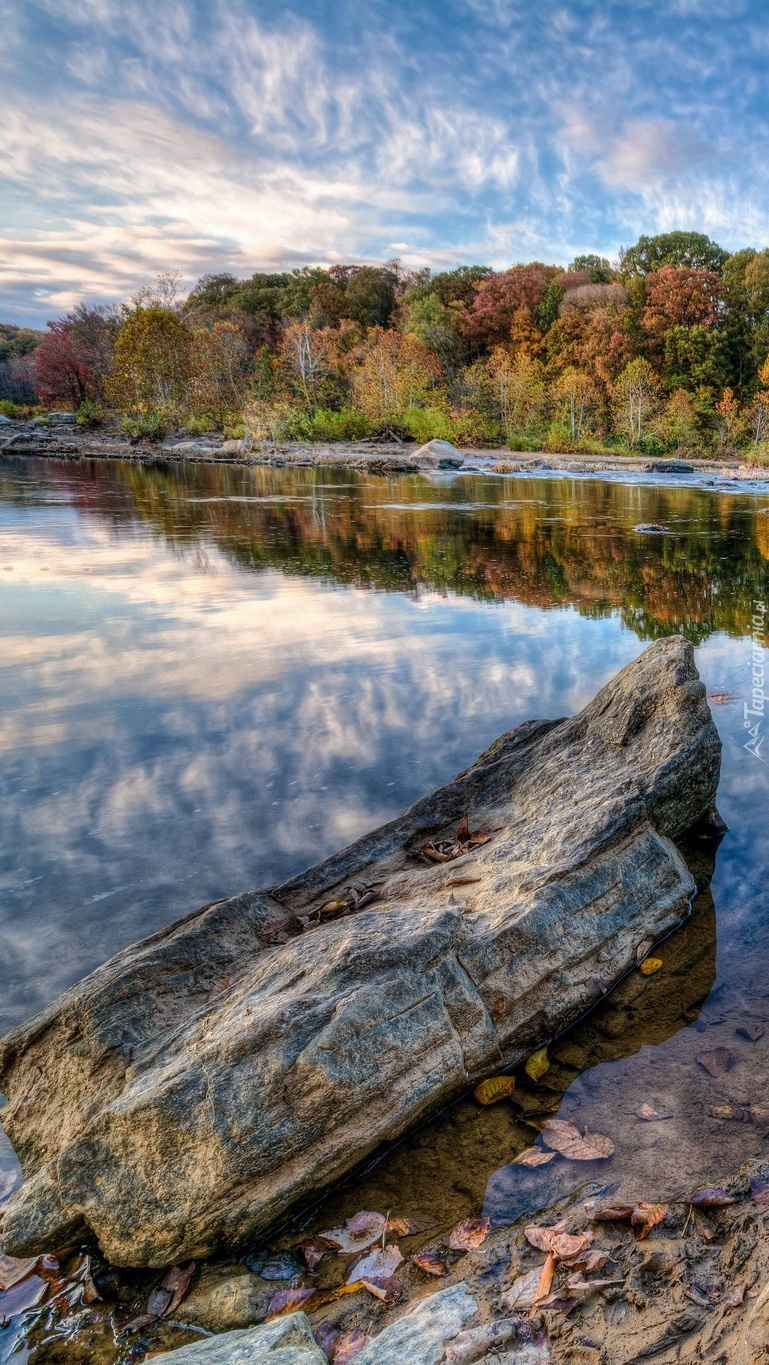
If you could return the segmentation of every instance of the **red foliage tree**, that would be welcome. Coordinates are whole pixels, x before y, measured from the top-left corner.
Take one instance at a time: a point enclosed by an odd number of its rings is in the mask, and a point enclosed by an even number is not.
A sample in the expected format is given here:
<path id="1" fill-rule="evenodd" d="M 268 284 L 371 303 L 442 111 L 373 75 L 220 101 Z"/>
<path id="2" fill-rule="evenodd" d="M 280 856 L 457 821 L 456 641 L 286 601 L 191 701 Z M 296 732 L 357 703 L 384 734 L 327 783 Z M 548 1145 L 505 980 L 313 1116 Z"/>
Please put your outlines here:
<path id="1" fill-rule="evenodd" d="M 76 408 L 87 398 L 100 402 L 103 397 L 103 383 L 109 366 L 118 324 L 107 310 L 81 305 L 63 318 L 48 323 L 48 332 L 34 353 L 37 397 L 45 404 L 64 403 Z"/>
<path id="2" fill-rule="evenodd" d="M 696 326 L 708 329 L 714 326 L 720 315 L 724 288 L 722 278 L 713 270 L 683 266 L 664 266 L 648 275 L 645 304 L 641 322 L 642 328 L 654 339 L 661 340 L 670 329 L 678 327 L 689 328 Z"/>
<path id="3" fill-rule="evenodd" d="M 472 302 L 464 315 L 462 330 L 467 339 L 485 350 L 501 344 L 511 345 L 533 355 L 542 348 L 542 333 L 539 327 L 537 316 L 551 278 L 560 273 L 557 268 L 535 262 L 529 265 L 518 265 L 507 271 L 490 275 L 479 284 Z"/>

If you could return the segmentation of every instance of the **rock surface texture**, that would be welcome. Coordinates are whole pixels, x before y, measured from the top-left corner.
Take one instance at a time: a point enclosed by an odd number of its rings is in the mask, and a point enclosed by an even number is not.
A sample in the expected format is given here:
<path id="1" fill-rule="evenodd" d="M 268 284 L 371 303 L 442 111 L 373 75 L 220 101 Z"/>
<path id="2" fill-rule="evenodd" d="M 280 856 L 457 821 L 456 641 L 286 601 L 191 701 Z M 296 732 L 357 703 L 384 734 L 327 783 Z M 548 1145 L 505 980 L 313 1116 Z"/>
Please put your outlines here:
<path id="1" fill-rule="evenodd" d="M 167 1365 L 327 1365 L 327 1357 L 314 1340 L 309 1321 L 302 1311 L 249 1330 L 228 1332 L 163 1353 L 158 1357 Z"/>
<path id="2" fill-rule="evenodd" d="M 27 1256 L 91 1235 L 116 1264 L 160 1266 L 254 1239 L 294 1203 L 304 1200 L 487 1076 L 517 1063 L 581 1015 L 657 941 L 685 919 L 695 884 L 673 840 L 714 815 L 721 747 L 687 641 L 673 637 L 654 644 L 616 676 L 579 715 L 562 721 L 531 721 L 502 736 L 471 768 L 391 822 L 285 884 L 210 905 L 117 956 L 0 1043 L 0 1090 L 9 1098 L 2 1120 L 19 1156 L 26 1183 L 4 1206 L 4 1251 Z"/>

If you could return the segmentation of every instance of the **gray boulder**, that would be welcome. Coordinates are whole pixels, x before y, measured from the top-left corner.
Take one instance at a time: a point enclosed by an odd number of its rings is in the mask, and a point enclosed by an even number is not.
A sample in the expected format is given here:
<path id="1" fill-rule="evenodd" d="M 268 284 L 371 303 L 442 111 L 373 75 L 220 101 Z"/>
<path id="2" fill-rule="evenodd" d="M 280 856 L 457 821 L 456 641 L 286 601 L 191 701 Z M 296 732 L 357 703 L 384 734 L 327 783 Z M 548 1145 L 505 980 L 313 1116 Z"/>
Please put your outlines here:
<path id="1" fill-rule="evenodd" d="M 408 463 L 419 468 L 435 468 L 446 469 L 459 468 L 464 462 L 464 457 L 451 442 L 435 438 L 420 447 L 408 457 Z"/>
<path id="2" fill-rule="evenodd" d="M 651 645 L 573 719 L 526 722 L 502 737 L 467 771 L 385 826 L 280 886 L 211 904 L 117 956 L 0 1043 L 0 1089 L 8 1098 L 2 1120 L 21 1162 L 25 1183 L 5 1204 L 2 1233 L 5 1253 L 23 1257 L 91 1235 L 116 1264 L 162 1266 L 257 1238 L 295 1202 L 303 1201 L 489 1075 L 517 1064 L 580 1016 L 635 964 L 639 947 L 662 938 L 686 918 L 695 884 L 673 841 L 714 812 L 721 751 L 689 643 L 677 636 Z"/>
<path id="3" fill-rule="evenodd" d="M 461 1282 L 440 1292 L 430 1295 L 401 1317 L 387 1327 L 355 1357 L 359 1365 L 438 1365 L 443 1359 L 446 1344 L 459 1333 L 463 1326 L 477 1312 L 477 1304 L 465 1283 Z"/>
<path id="4" fill-rule="evenodd" d="M 696 472 L 694 465 L 682 459 L 669 458 L 657 460 L 652 462 L 645 467 L 647 471 L 656 473 L 685 474 Z"/>
<path id="5" fill-rule="evenodd" d="M 308 1319 L 302 1311 L 249 1330 L 227 1332 L 192 1343 L 159 1356 L 165 1365 L 328 1365 L 326 1355 L 315 1342 Z"/>

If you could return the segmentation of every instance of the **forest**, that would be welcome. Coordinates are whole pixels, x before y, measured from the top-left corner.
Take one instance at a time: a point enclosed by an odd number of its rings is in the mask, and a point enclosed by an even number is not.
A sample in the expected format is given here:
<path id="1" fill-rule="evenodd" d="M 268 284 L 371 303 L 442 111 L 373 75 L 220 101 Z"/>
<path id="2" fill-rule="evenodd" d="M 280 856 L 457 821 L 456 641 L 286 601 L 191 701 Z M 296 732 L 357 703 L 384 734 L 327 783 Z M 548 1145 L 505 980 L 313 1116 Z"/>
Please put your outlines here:
<path id="1" fill-rule="evenodd" d="M 597 255 L 580 255 L 566 267 L 531 261 L 502 271 L 466 264 L 449 271 L 407 270 L 399 263 L 311 267 L 238 279 L 232 273 L 205 274 L 186 297 L 179 294 L 180 276 L 170 271 L 117 308 L 83 303 L 39 332 L 6 325 L 0 328 L 0 413 L 45 421 L 46 410 L 68 407 L 85 427 L 116 420 L 133 439 L 157 439 L 173 429 L 201 435 L 214 430 L 259 442 L 360 440 L 365 437 L 423 441 L 439 436 L 461 446 L 553 451 L 684 453 L 769 461 L 769 248 L 728 252 L 702 233 L 678 231 L 641 239 L 612 262 Z"/>

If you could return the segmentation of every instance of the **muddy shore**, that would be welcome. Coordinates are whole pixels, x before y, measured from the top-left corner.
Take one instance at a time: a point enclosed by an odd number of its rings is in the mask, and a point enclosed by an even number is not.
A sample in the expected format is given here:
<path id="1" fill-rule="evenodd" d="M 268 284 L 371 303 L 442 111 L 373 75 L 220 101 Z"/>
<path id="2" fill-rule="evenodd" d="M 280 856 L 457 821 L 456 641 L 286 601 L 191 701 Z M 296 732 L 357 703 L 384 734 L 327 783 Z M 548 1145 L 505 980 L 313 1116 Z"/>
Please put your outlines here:
<path id="1" fill-rule="evenodd" d="M 243 441 L 225 439 L 218 434 L 194 439 L 180 433 L 160 442 L 132 442 L 121 433 L 81 431 L 64 423 L 32 430 L 29 425 L 7 424 L 0 432 L 0 456 L 41 456 L 49 459 L 130 461 L 143 466 L 161 463 L 230 464 L 251 467 L 311 467 L 360 470 L 379 475 L 436 470 L 438 461 L 419 458 L 417 447 L 391 442 L 365 441 L 328 444 L 285 443 L 275 447 L 253 448 Z M 591 477 L 714 488 L 720 491 L 769 493 L 769 468 L 733 460 L 665 459 L 611 455 L 556 454 L 541 452 L 513 452 L 503 449 L 461 449 L 455 471 L 464 474 L 521 474 L 552 477 Z"/>

